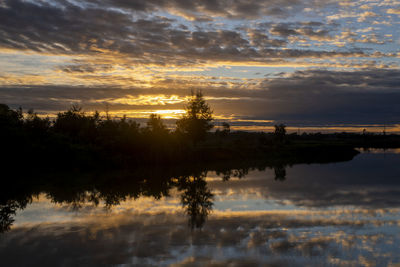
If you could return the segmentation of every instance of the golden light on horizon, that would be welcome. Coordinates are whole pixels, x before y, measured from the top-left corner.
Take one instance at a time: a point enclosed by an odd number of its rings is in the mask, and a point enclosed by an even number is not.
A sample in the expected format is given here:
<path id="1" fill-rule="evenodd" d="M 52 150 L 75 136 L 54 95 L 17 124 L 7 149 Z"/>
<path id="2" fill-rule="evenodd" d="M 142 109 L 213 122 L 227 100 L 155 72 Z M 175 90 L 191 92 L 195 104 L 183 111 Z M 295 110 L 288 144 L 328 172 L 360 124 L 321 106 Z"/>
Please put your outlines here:
<path id="1" fill-rule="evenodd" d="M 176 104 L 185 102 L 187 99 L 187 97 L 181 97 L 177 95 L 164 95 L 166 94 L 152 95 L 154 94 L 144 95 L 141 94 L 136 96 L 131 95 L 127 95 L 121 98 L 109 98 L 98 100 L 93 101 L 96 102 L 103 102 L 111 104 L 122 104 L 135 106 L 136 105 L 147 105 L 151 106 L 160 105 L 162 106 L 170 104 Z"/>
<path id="2" fill-rule="evenodd" d="M 113 117 L 121 117 L 125 115 L 126 117 L 130 118 L 147 119 L 152 114 L 156 114 L 160 115 L 162 119 L 179 119 L 186 111 L 183 109 L 161 109 L 159 110 L 127 110 L 111 111 L 110 114 Z"/>

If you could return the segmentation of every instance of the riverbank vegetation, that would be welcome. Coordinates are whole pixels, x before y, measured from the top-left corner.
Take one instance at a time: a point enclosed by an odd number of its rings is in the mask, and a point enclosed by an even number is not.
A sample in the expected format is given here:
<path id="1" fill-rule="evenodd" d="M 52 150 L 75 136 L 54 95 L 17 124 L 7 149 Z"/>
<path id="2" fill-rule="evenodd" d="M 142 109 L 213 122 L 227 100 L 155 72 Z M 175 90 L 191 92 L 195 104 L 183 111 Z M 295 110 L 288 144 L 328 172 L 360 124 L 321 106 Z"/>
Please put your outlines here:
<path id="1" fill-rule="evenodd" d="M 111 118 L 108 114 L 101 116 L 100 112 L 85 113 L 81 107 L 75 106 L 64 112 L 60 112 L 54 120 L 39 117 L 33 110 L 23 114 L 22 109 L 14 110 L 3 104 L 0 105 L 0 140 L 2 147 L 2 163 L 8 166 L 24 166 L 28 168 L 73 168 L 95 168 L 161 164 L 186 164 L 249 159 L 264 160 L 283 165 L 299 163 L 324 162 L 345 158 L 352 158 L 356 153 L 355 148 L 385 147 L 400 147 L 400 137 L 395 135 L 354 134 L 348 133 L 324 134 L 287 134 L 283 124 L 277 125 L 273 133 L 255 132 L 237 132 L 231 131 L 228 123 L 224 123 L 222 128 L 210 133 L 213 126 L 213 117 L 211 108 L 204 100 L 202 93 L 198 91 L 192 95 L 186 106 L 186 114 L 177 121 L 175 129 L 168 129 L 158 115 L 152 113 L 145 126 L 125 117 L 118 119 Z"/>

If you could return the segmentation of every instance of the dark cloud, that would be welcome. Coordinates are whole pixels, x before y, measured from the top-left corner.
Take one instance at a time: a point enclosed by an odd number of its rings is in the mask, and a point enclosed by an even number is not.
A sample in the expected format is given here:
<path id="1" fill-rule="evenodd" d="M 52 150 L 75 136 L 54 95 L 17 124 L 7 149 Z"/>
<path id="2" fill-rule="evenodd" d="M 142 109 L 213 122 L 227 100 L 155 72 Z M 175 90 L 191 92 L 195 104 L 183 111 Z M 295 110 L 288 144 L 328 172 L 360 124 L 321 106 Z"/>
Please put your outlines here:
<path id="1" fill-rule="evenodd" d="M 334 24 L 324 24 L 317 22 L 309 21 L 311 22 L 284 23 L 280 23 L 276 24 L 272 23 L 263 23 L 258 26 L 262 28 L 268 29 L 271 34 L 286 38 L 290 36 L 301 36 L 311 38 L 323 39 L 327 39 L 332 38 L 331 33 L 336 30 L 338 25 Z"/>
<path id="2" fill-rule="evenodd" d="M 102 48 L 107 47 L 107 41 L 117 40 L 120 47 L 124 44 L 123 39 L 130 32 L 127 27 L 131 24 L 131 20 L 128 15 L 114 11 L 102 9 L 83 8 L 68 3 L 62 8 L 48 4 L 39 5 L 29 2 L 17 1 L 7 1 L 7 7 L 0 7 L 0 44 L 2 47 L 36 51 L 66 53 L 70 52 L 85 52 L 94 46 Z"/>
<path id="3" fill-rule="evenodd" d="M 105 0 L 89 0 L 86 2 L 94 3 L 99 6 L 109 6 L 118 7 L 130 10 L 147 12 L 152 11 L 162 10 L 179 11 L 187 16 L 196 18 L 198 16 L 202 14 L 210 17 L 215 15 L 232 19 L 255 18 L 266 15 L 271 16 L 287 16 L 292 12 L 295 7 L 300 8 L 304 5 L 304 1 L 296 0 L 286 0 L 282 1 L 274 0 L 267 0 L 261 1 L 253 0 L 249 1 L 243 0 L 197 0 L 193 1 L 173 0 L 136 0 L 132 1 L 122 0 L 115 1 Z"/>
<path id="4" fill-rule="evenodd" d="M 289 123 L 307 123 L 311 124 L 330 123 L 350 124 L 351 123 L 390 124 L 399 122 L 400 114 L 400 108 L 398 104 L 400 100 L 400 70 L 371 69 L 360 71 L 338 71 L 318 70 L 298 71 L 292 74 L 283 74 L 279 77 L 266 79 L 250 90 L 244 89 L 240 87 L 228 89 L 220 86 L 212 89 L 212 83 L 208 83 L 204 89 L 206 96 L 214 98 L 209 101 L 217 114 L 236 114 L 239 109 L 242 116 L 252 118 L 280 120 Z M 162 94 L 184 96 L 188 95 L 190 88 L 194 88 L 189 81 L 181 80 L 186 89 L 179 89 L 172 80 L 169 84 L 171 89 L 159 88 L 140 88 L 122 89 L 115 87 L 26 86 L 22 87 L 4 87 L 0 89 L 0 97 L 3 102 L 14 107 L 34 108 L 42 111 L 51 110 L 62 110 L 79 101 L 86 109 L 103 109 L 107 100 L 150 94 Z M 116 104 L 111 108 L 128 110 L 130 109 L 149 108 L 150 106 L 121 104 Z M 152 109 L 182 108 L 184 103 L 172 104 L 174 105 L 152 106 Z M 218 97 L 224 98 L 218 101 Z M 227 96 L 234 99 L 230 100 Z"/>
<path id="5" fill-rule="evenodd" d="M 71 65 L 61 66 L 60 68 L 63 72 L 72 73 L 90 73 L 102 71 L 108 71 L 112 69 L 113 67 L 110 65 L 89 64 L 73 64 L 75 65 Z"/>
<path id="6" fill-rule="evenodd" d="M 291 122 L 298 121 L 336 123 L 399 123 L 400 109 L 397 104 L 400 100 L 399 76 L 400 72 L 396 70 L 375 69 L 362 71 L 336 71 L 320 70 L 298 71 L 285 77 L 265 80 L 260 87 L 265 89 L 254 92 L 254 101 L 242 101 L 231 105 L 245 113 L 249 111 L 248 116 L 252 114 L 259 118 L 269 118 Z M 250 96 L 245 92 L 244 95 Z"/>
<path id="7" fill-rule="evenodd" d="M 84 54 L 88 56 L 99 57 L 103 54 L 112 53 L 120 53 L 127 64 L 153 64 L 164 65 L 169 64 L 188 65 L 210 60 L 223 61 L 256 62 L 267 63 L 273 60 L 284 61 L 289 58 L 319 57 L 317 58 L 331 57 L 370 56 L 362 51 L 326 51 L 291 49 L 280 49 L 286 46 L 287 42 L 286 38 L 291 35 L 305 36 L 311 38 L 330 38 L 331 29 L 316 23 L 301 24 L 297 27 L 293 24 L 270 24 L 268 29 L 255 29 L 251 29 L 246 32 L 230 30 L 212 30 L 198 29 L 192 31 L 178 25 L 176 21 L 163 17 L 139 15 L 133 15 L 122 10 L 101 8 L 100 3 L 89 5 L 75 5 L 69 2 L 63 1 L 55 2 L 63 6 L 41 2 L 29 2 L 18 0 L 5 0 L 6 6 L 0 7 L 0 47 L 21 50 L 29 50 L 41 52 L 61 54 Z M 146 5 L 128 1 L 114 2 L 123 6 L 131 4 L 141 10 L 147 10 Z M 280 39 L 272 38 L 267 34 L 268 30 L 280 36 Z M 198 6 L 200 4 L 187 4 L 187 10 Z M 209 3 L 205 6 L 214 6 L 215 4 Z"/>
<path id="8" fill-rule="evenodd" d="M 273 39 L 268 36 L 265 32 L 258 30 L 253 29 L 248 31 L 248 33 L 252 45 L 259 48 L 259 49 L 263 49 L 269 47 L 285 47 L 287 42 L 286 40 L 282 39 Z"/>

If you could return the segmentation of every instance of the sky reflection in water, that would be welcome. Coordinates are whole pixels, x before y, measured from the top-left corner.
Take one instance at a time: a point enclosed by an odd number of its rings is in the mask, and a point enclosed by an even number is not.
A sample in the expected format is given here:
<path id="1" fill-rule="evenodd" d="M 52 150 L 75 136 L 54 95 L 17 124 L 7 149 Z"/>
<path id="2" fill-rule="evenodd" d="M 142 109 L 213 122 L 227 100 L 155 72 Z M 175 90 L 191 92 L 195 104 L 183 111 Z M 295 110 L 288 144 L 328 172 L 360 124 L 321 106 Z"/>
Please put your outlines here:
<path id="1" fill-rule="evenodd" d="M 286 168 L 285 180 L 276 180 L 274 170 L 252 171 L 242 178 L 233 178 L 225 182 L 216 173 L 211 173 L 182 190 L 176 188 L 170 189 L 170 196 L 155 200 L 151 197 L 141 197 L 135 200 L 129 199 L 107 209 L 101 203 L 97 206 L 86 202 L 78 208 L 62 203 L 54 204 L 43 193 L 23 210 L 18 211 L 10 231 L 0 235 L 0 256 L 4 265 L 74 265 L 125 264 L 157 266 L 167 265 L 186 266 L 244 266 L 253 265 L 302 266 L 306 265 L 317 266 L 325 265 L 340 266 L 386 266 L 400 263 L 399 249 L 400 243 L 400 155 L 392 152 L 382 153 L 373 152 L 357 155 L 352 161 L 326 164 L 297 165 Z M 200 229 L 188 227 L 188 215 L 190 203 L 182 207 L 182 195 L 191 194 L 189 190 L 195 191 L 202 197 L 209 193 L 206 205 L 202 206 L 207 213 Z"/>

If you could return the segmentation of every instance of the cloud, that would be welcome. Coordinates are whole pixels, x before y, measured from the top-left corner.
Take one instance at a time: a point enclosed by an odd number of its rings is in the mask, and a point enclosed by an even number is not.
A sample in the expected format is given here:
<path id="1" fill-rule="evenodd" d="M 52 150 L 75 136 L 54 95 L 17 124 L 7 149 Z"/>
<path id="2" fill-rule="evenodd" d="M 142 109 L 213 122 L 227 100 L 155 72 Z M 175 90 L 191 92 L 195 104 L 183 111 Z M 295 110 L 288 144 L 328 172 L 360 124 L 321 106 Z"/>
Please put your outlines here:
<path id="1" fill-rule="evenodd" d="M 359 22 L 363 22 L 367 20 L 369 18 L 377 17 L 378 15 L 374 12 L 370 11 L 366 11 L 364 12 L 360 14 L 359 13 L 359 18 L 356 20 Z"/>
<path id="2" fill-rule="evenodd" d="M 328 25 L 324 25 L 323 23 L 310 21 L 310 22 L 285 23 L 273 24 L 263 24 L 265 28 L 265 26 L 269 26 L 269 32 L 274 35 L 276 35 L 287 38 L 290 36 L 301 36 L 309 38 L 312 40 L 327 40 L 331 39 L 330 32 L 334 30 L 338 26 L 334 24 Z"/>
<path id="3" fill-rule="evenodd" d="M 242 88 L 243 81 L 239 81 L 228 88 L 226 82 L 218 81 L 213 85 L 212 81 L 202 87 L 206 96 L 211 97 L 209 101 L 217 115 L 237 114 L 238 109 L 242 117 L 285 121 L 289 123 L 351 123 L 398 123 L 400 112 L 397 104 L 400 100 L 400 70 L 380 69 L 368 69 L 360 71 L 305 70 L 292 73 L 283 73 L 276 77 L 251 80 Z M 171 94 L 182 100 L 188 95 L 190 88 L 194 88 L 202 82 L 197 83 L 195 79 L 192 83 L 190 79 L 180 81 L 184 86 L 178 88 L 174 82 L 167 90 L 165 86 L 157 87 L 157 83 L 150 88 L 88 87 L 54 86 L 46 86 L 4 87 L 0 89 L 0 97 L 4 103 L 9 104 L 15 108 L 21 105 L 24 109 L 33 108 L 42 111 L 54 111 L 65 110 L 73 103 L 78 103 L 88 110 L 103 109 L 106 102 L 115 103 L 109 107 L 115 110 L 130 110 L 150 108 L 155 109 L 180 109 L 184 107 L 182 102 L 167 103 L 163 105 L 156 105 L 141 101 L 140 95 L 146 95 L 154 97 L 158 95 L 164 95 L 166 100 Z"/>
<path id="4" fill-rule="evenodd" d="M 314 122 L 347 123 L 390 123 L 397 123 L 400 111 L 396 103 L 400 100 L 399 81 L 399 71 L 374 69 L 362 71 L 339 71 L 317 70 L 298 71 L 292 74 L 285 75 L 280 78 L 267 79 L 260 84 L 260 89 L 255 91 L 249 90 L 242 93 L 243 97 L 252 95 L 254 101 L 243 101 L 229 105 L 224 105 L 225 110 L 231 110 L 235 107 L 248 115 L 257 117 L 290 122 L 301 121 L 310 123 Z"/>
<path id="5" fill-rule="evenodd" d="M 114 110 L 145 109 L 146 105 L 138 104 L 139 95 L 176 95 L 182 97 L 191 89 L 201 88 L 212 96 L 222 94 L 230 100 L 214 99 L 210 102 L 226 117 L 243 111 L 242 116 L 268 119 L 297 120 L 304 114 L 304 120 L 319 121 L 325 116 L 328 121 L 350 122 L 357 119 L 379 121 L 385 116 L 392 122 L 398 112 L 393 103 L 398 97 L 396 89 L 387 89 L 386 83 L 396 78 L 387 74 L 398 75 L 398 57 L 392 42 L 398 38 L 387 24 L 372 28 L 357 21 L 359 3 L 350 2 L 286 0 L 247 1 L 237 0 L 209 1 L 123 0 L 48 1 L 2 0 L 0 7 L 0 94 L 4 102 L 13 106 L 33 107 L 44 112 L 66 109 L 71 103 L 77 102 L 91 109 L 101 108 L 106 101 L 114 103 Z M 381 18 L 395 24 L 394 19 L 380 14 L 397 7 L 391 2 L 377 3 L 368 2 L 369 9 L 362 10 L 363 18 Z M 263 79 L 249 71 L 237 73 L 239 68 L 257 68 L 257 73 L 278 73 L 283 69 L 287 72 L 285 76 Z M 234 101 L 230 96 L 243 97 L 244 101 Z M 366 115 L 369 107 L 373 112 L 372 116 Z M 335 22 L 328 21 L 330 17 L 338 17 Z M 309 12 L 305 18 L 302 13 L 306 8 Z M 180 109 L 178 104 L 170 105 L 174 109 Z M 293 16 L 290 22 L 285 18 Z"/>
<path id="6" fill-rule="evenodd" d="M 356 57 L 362 56 L 369 57 L 370 54 L 361 50 L 355 51 L 342 51 L 307 49 L 287 48 L 288 37 L 293 36 L 304 38 L 313 41 L 327 41 L 332 40 L 331 32 L 338 26 L 334 24 L 325 25 L 321 22 L 281 23 L 276 24 L 264 23 L 263 28 L 255 29 L 249 28 L 244 31 L 227 29 L 189 29 L 176 20 L 160 16 L 133 15 L 122 10 L 101 8 L 100 2 L 95 2 L 90 5 L 74 5 L 69 2 L 56 2 L 62 4 L 62 8 L 56 4 L 29 2 L 17 0 L 13 1 L 5 1 L 6 7 L 0 7 L 0 48 L 80 57 L 95 58 L 114 58 L 113 64 L 131 65 L 144 64 L 158 65 L 162 66 L 174 64 L 179 66 L 200 64 L 211 61 L 268 63 L 273 60 L 283 62 L 287 59 L 305 58 Z M 114 4 L 123 7 L 130 5 L 139 10 L 148 10 L 147 3 L 119 1 Z M 191 3 L 185 7 L 190 10 L 200 5 Z M 77 69 L 72 67 L 64 70 L 72 72 Z M 378 43 L 379 40 L 369 38 L 370 42 Z M 279 40 L 270 36 L 277 35 Z M 291 3 L 297 1 L 287 1 Z"/>
<path id="7" fill-rule="evenodd" d="M 218 264 L 223 266 L 240 264 L 247 265 L 265 265 L 296 266 L 330 264 L 332 250 L 336 259 L 342 262 L 355 260 L 361 255 L 366 260 L 373 258 L 379 265 L 386 265 L 397 250 L 399 243 L 398 236 L 391 234 L 398 229 L 394 226 L 386 231 L 374 223 L 376 218 L 371 214 L 360 214 L 360 219 L 355 219 L 354 214 L 338 211 L 330 213 L 302 212 L 293 211 L 260 213 L 252 212 L 245 214 L 227 214 L 220 216 L 212 216 L 201 231 L 190 231 L 183 215 L 179 213 L 138 214 L 134 212 L 125 211 L 118 214 L 112 213 L 92 214 L 87 217 L 81 214 L 79 221 L 35 224 L 18 227 L 3 235 L 0 241 L 0 254 L 3 265 L 14 266 L 39 265 L 43 266 L 66 265 L 81 265 L 90 266 L 130 264 L 134 265 L 161 266 L 167 265 L 180 266 L 214 266 Z M 382 216 L 380 220 L 388 226 L 393 222 Z M 369 253 L 374 247 L 374 254 Z"/>
<path id="8" fill-rule="evenodd" d="M 38 5 L 31 2 L 18 1 L 6 1 L 8 7 L 1 7 L 0 10 L 1 47 L 43 52 L 64 53 L 69 53 L 73 52 L 78 53 L 95 50 L 95 48 L 102 48 L 106 49 L 115 38 L 119 37 L 117 45 L 122 46 L 125 42 L 121 40 L 127 36 L 128 30 L 124 26 L 128 26 L 131 22 L 130 17 L 119 12 L 109 10 L 88 8 L 86 9 L 64 2 L 66 4 L 63 9 L 49 4 Z M 113 24 L 108 22 L 113 20 Z"/>
<path id="9" fill-rule="evenodd" d="M 385 44 L 385 41 L 381 38 L 377 38 L 379 37 L 375 34 L 374 33 L 370 34 L 365 34 L 361 35 L 361 38 L 356 40 L 356 42 L 365 43 L 381 44 Z"/>
<path id="10" fill-rule="evenodd" d="M 387 14 L 393 14 L 400 15 L 400 8 L 396 8 L 398 9 L 389 9 L 387 10 Z"/>
<path id="11" fill-rule="evenodd" d="M 304 118 L 319 120 L 331 120 L 337 122 L 373 121 L 380 122 L 384 119 L 390 121 L 395 122 L 399 111 L 394 103 L 399 99 L 400 94 L 398 85 L 399 83 L 397 70 L 372 70 L 348 72 L 340 71 L 311 70 L 309 71 L 299 71 L 287 77 L 269 80 L 266 80 L 263 84 L 268 90 L 266 93 L 266 99 L 271 99 L 269 105 L 274 105 L 275 111 L 280 110 L 275 114 L 283 119 Z M 273 112 L 272 107 L 269 112 Z"/>
<path id="12" fill-rule="evenodd" d="M 220 1 L 214 0 L 201 1 L 197 0 L 188 2 L 176 0 L 169 1 L 163 0 L 159 0 L 111 1 L 92 0 L 87 2 L 95 3 L 99 6 L 115 6 L 129 10 L 150 12 L 151 11 L 163 10 L 186 17 L 186 18 L 191 17 L 196 20 L 204 15 L 208 18 L 215 16 L 218 16 L 232 19 L 255 18 L 262 16 L 275 16 L 280 17 L 289 15 L 294 7 L 301 7 L 305 2 L 298 0 L 286 0 L 282 1 L 272 0 L 261 1 L 225 0 Z"/>

